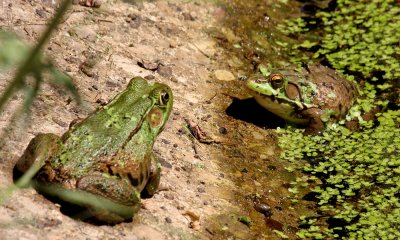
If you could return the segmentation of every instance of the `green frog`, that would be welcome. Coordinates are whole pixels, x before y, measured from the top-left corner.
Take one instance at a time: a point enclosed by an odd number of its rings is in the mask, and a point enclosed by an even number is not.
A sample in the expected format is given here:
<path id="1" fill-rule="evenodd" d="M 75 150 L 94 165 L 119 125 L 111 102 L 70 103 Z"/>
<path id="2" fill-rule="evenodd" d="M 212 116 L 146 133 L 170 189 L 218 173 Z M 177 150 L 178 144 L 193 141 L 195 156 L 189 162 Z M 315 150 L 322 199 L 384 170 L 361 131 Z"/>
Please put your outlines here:
<path id="1" fill-rule="evenodd" d="M 81 206 L 97 221 L 115 223 L 131 219 L 140 208 L 141 195 L 151 196 L 155 193 L 160 181 L 160 165 L 153 153 L 153 145 L 168 119 L 173 105 L 173 97 L 171 89 L 165 84 L 147 82 L 144 78 L 136 77 L 131 80 L 125 90 L 119 94 L 109 103 L 79 122 L 71 125 L 69 130 L 60 137 L 53 134 L 40 134 L 33 138 L 14 168 L 15 175 L 29 172 L 33 178 L 30 182 L 41 194 L 54 196 L 66 202 Z"/>
<path id="2" fill-rule="evenodd" d="M 252 76 L 247 80 L 246 85 L 257 102 L 266 109 L 291 123 L 306 126 L 306 134 L 316 134 L 321 132 L 324 128 L 326 123 L 332 120 L 337 121 L 345 116 L 357 97 L 358 93 L 356 85 L 343 77 L 333 70 L 318 64 L 313 64 L 301 69 L 271 69 L 267 70 L 262 74 Z"/>

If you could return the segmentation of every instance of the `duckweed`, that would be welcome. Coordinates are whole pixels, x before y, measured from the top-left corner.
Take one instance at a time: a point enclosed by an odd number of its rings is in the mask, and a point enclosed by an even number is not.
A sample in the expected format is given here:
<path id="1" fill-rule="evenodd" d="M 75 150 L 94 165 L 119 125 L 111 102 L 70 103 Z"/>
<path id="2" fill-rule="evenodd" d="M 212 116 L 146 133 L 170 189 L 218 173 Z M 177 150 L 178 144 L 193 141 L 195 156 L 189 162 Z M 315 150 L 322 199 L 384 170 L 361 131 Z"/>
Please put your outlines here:
<path id="1" fill-rule="evenodd" d="M 399 197 L 400 187 L 400 110 L 389 110 L 378 115 L 378 126 L 364 125 L 359 132 L 351 132 L 340 124 L 331 124 L 322 136 L 303 136 L 302 130 L 290 128 L 278 130 L 280 134 L 279 143 L 281 148 L 286 149 L 282 153 L 281 158 L 298 164 L 296 168 L 307 174 L 302 178 L 297 178 L 290 191 L 297 202 L 301 196 L 298 192 L 311 191 L 314 195 L 319 209 L 317 214 L 310 216 L 302 216 L 301 221 L 302 229 L 297 233 L 299 237 L 319 239 L 330 238 L 369 239 L 395 239 L 400 237 L 399 225 L 400 201 Z M 306 164 L 300 163 L 301 159 L 307 160 Z"/>
<path id="2" fill-rule="evenodd" d="M 385 79 L 395 79 L 400 77 L 400 66 L 399 57 L 400 47 L 399 43 L 400 35 L 400 7 L 398 2 L 394 0 L 361 0 L 355 1 L 341 0 L 337 0 L 337 6 L 334 11 L 327 12 L 323 11 L 318 12 L 314 18 L 308 18 L 308 21 L 300 18 L 286 20 L 284 24 L 278 27 L 283 32 L 291 36 L 302 34 L 299 38 L 303 39 L 301 42 L 290 46 L 294 54 L 292 59 L 294 62 L 307 61 L 314 59 L 326 60 L 336 69 L 340 71 L 345 71 L 361 75 L 365 78 L 371 78 L 372 80 Z M 320 38 L 316 38 L 314 34 L 319 33 L 321 27 L 324 35 Z M 300 50 L 310 50 L 308 53 L 304 54 Z"/>

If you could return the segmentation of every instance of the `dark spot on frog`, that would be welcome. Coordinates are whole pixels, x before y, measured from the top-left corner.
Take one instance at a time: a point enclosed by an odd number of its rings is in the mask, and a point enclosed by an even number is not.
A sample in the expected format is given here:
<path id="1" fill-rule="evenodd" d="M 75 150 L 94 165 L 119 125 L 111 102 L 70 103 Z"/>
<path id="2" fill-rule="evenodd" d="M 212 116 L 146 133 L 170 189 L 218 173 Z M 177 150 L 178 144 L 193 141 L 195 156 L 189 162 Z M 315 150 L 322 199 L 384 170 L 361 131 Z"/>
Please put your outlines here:
<path id="1" fill-rule="evenodd" d="M 227 115 L 236 119 L 251 123 L 259 127 L 263 127 L 271 129 L 274 129 L 278 127 L 285 127 L 285 121 L 281 118 L 270 112 L 266 110 L 257 103 L 254 98 L 252 98 L 241 100 L 236 98 L 232 98 L 232 102 L 225 111 Z"/>
<path id="2" fill-rule="evenodd" d="M 333 84 L 324 82 L 322 82 L 322 85 L 325 87 L 329 88 L 330 90 L 334 90 L 334 88 Z M 347 88 L 346 90 L 348 91 Z"/>

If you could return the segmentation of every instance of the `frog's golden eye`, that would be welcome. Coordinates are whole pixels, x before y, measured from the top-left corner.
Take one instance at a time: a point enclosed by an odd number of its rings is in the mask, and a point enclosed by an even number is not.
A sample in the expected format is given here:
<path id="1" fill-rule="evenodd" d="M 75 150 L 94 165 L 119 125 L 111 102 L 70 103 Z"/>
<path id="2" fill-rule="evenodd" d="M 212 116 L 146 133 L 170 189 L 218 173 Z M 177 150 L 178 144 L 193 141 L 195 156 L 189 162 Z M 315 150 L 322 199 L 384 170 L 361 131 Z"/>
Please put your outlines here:
<path id="1" fill-rule="evenodd" d="M 279 74 L 272 74 L 270 77 L 271 84 L 274 89 L 276 89 L 282 87 L 284 81 L 283 80 L 283 76 Z"/>
<path id="2" fill-rule="evenodd" d="M 169 99 L 169 93 L 167 91 L 163 90 L 162 91 L 160 95 L 160 104 L 162 105 L 166 105 L 168 103 Z"/>

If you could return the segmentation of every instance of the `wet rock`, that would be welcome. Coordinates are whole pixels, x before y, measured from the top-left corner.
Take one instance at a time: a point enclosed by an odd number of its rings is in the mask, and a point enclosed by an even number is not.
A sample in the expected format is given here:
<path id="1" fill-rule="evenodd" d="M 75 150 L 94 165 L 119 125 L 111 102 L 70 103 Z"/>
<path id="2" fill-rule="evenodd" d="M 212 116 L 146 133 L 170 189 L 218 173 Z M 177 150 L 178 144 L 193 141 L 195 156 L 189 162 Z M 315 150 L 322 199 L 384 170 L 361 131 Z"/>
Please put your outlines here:
<path id="1" fill-rule="evenodd" d="M 255 204 L 254 209 L 259 212 L 263 214 L 263 215 L 267 217 L 271 217 L 272 215 L 272 210 L 270 206 L 266 204 L 262 203 L 257 203 L 259 204 Z"/>
<path id="2" fill-rule="evenodd" d="M 235 76 L 230 72 L 226 70 L 216 70 L 214 73 L 215 77 L 219 80 L 224 81 L 230 81 L 235 80 Z"/>

